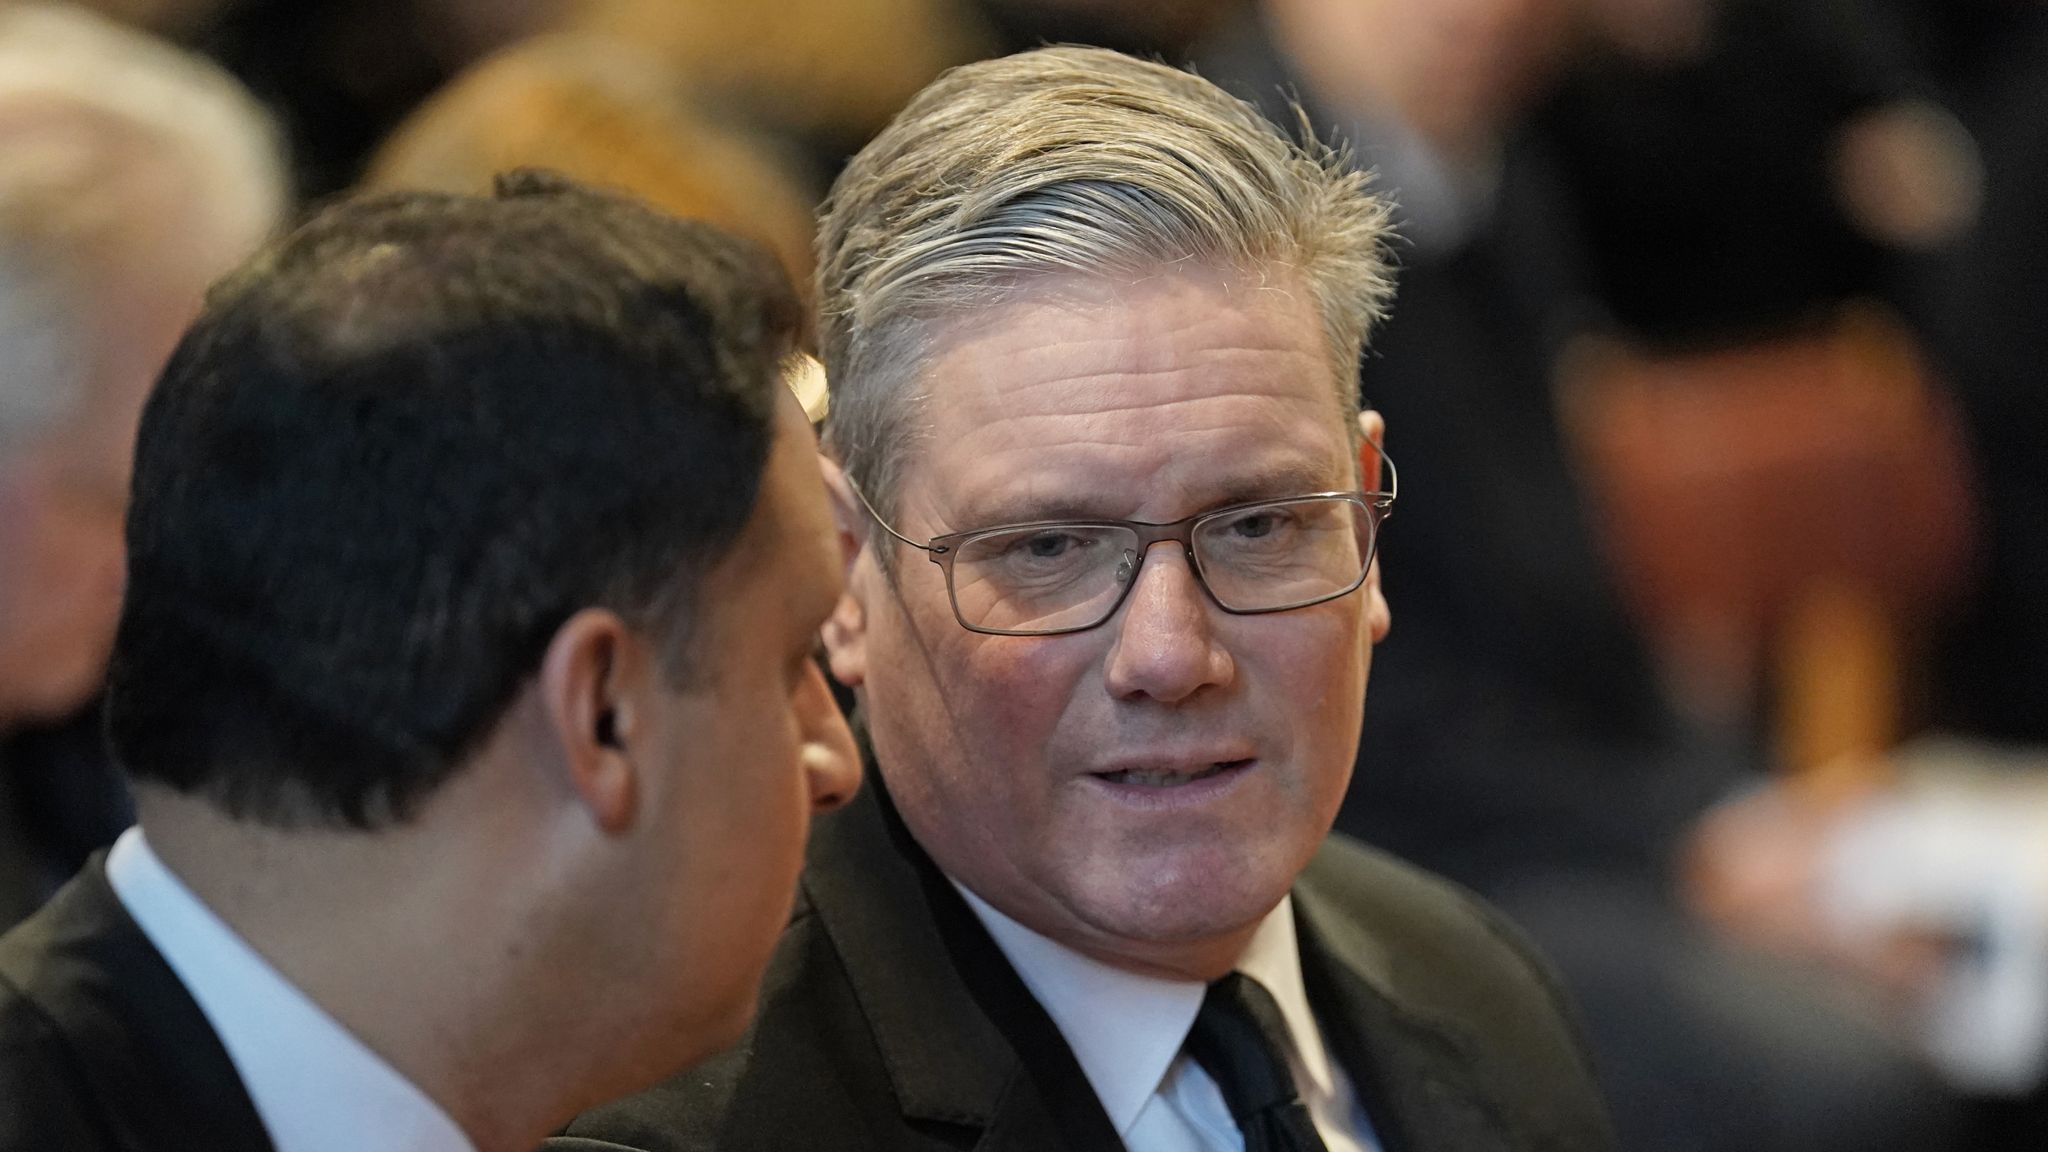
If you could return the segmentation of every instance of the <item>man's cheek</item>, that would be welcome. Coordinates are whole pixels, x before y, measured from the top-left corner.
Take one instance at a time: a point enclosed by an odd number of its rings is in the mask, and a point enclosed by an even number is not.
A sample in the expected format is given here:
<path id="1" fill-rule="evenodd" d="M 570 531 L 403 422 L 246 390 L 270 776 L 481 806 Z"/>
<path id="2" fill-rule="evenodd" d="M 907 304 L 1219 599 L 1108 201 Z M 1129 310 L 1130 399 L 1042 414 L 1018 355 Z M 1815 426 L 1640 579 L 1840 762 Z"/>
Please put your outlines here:
<path id="1" fill-rule="evenodd" d="M 981 728 L 1002 733 L 1007 740 L 1030 742 L 1038 735 L 1037 728 L 1054 726 L 1073 701 L 1089 671 L 1088 657 L 1078 646 L 1060 642 L 1068 637 L 1005 638 L 980 646 L 964 660 L 950 683 L 958 689 L 952 694 L 962 715 L 975 715 Z"/>

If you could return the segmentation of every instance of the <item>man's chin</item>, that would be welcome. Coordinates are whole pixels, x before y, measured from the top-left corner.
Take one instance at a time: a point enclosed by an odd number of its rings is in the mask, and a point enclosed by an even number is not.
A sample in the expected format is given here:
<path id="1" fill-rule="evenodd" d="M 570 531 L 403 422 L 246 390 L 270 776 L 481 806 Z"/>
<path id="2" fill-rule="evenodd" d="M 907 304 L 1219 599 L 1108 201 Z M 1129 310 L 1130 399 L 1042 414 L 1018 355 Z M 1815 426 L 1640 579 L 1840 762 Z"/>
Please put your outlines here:
<path id="1" fill-rule="evenodd" d="M 1174 867 L 1169 873 L 1094 888 L 1081 897 L 1083 920 L 1106 940 L 1107 951 L 1126 947 L 1134 955 L 1205 957 L 1238 948 L 1288 893 L 1294 874 L 1284 871 L 1267 878 Z M 1234 954 L 1223 965 L 1224 972 L 1235 959 Z"/>

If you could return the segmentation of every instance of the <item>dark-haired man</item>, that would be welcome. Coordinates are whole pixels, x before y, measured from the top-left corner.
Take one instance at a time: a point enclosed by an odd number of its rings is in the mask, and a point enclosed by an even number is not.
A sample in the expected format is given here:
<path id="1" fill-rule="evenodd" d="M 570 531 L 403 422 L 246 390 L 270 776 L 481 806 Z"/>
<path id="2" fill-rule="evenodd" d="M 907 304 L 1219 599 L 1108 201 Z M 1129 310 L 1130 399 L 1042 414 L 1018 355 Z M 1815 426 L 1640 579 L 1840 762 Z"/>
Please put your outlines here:
<path id="1" fill-rule="evenodd" d="M 413 194 L 328 209 L 217 287 L 144 411 L 128 528 L 129 578 L 108 695 L 112 742 L 135 783 L 141 824 L 0 945 L 0 1149 L 509 1150 L 527 1148 L 578 1109 L 653 1080 L 737 1037 L 789 902 L 809 812 L 855 788 L 852 745 L 810 652 L 839 588 L 832 530 L 808 426 L 779 380 L 801 324 L 795 295 L 765 253 L 706 228 L 534 174 L 505 181 L 494 200 Z"/>

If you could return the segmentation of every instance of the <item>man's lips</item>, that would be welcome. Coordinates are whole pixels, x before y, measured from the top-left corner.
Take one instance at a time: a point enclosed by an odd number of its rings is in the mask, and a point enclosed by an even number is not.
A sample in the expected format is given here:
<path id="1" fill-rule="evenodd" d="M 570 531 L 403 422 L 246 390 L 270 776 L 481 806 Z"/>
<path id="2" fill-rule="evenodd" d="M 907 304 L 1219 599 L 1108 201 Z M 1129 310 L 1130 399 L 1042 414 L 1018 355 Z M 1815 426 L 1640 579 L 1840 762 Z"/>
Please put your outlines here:
<path id="1" fill-rule="evenodd" d="M 1249 757 L 1204 761 L 1180 760 L 1139 764 L 1092 773 L 1094 777 L 1108 783 L 1149 788 L 1177 788 L 1212 778 L 1233 770 L 1247 767 L 1253 762 Z"/>

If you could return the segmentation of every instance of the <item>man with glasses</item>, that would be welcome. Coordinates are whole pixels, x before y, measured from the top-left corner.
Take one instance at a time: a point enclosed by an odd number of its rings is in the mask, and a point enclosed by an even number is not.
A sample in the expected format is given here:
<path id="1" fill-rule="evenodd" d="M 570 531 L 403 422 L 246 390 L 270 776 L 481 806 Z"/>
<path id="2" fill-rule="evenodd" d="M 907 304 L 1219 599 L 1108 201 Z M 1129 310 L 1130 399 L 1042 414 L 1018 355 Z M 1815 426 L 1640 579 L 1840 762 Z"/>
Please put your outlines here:
<path id="1" fill-rule="evenodd" d="M 813 834 L 801 895 L 747 1043 L 709 1067 L 577 1121 L 560 1148 L 1318 1150 L 1606 1149 L 1607 1126 L 1555 986 L 1508 926 L 1467 894 L 1357 845 L 1326 838 L 1354 762 L 1371 647 L 1390 627 L 1374 555 L 1397 488 L 1377 415 L 1360 412 L 1353 380 L 1366 329 L 1387 300 L 1386 208 L 1338 158 L 1280 135 L 1258 113 L 1191 75 L 1099 50 L 1061 47 L 962 68 L 935 82 L 850 164 L 833 191 L 819 243 L 824 353 L 833 388 L 828 437 L 849 586 L 823 635 L 833 672 L 858 695 L 874 767 L 869 790 Z"/>

